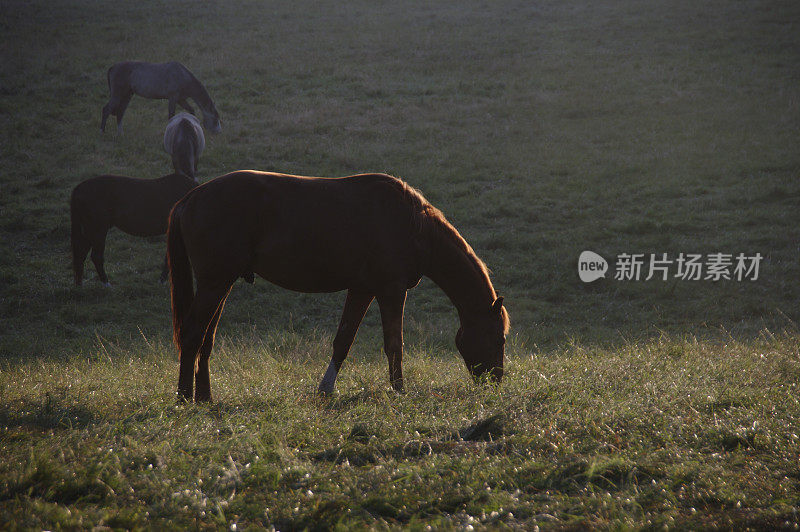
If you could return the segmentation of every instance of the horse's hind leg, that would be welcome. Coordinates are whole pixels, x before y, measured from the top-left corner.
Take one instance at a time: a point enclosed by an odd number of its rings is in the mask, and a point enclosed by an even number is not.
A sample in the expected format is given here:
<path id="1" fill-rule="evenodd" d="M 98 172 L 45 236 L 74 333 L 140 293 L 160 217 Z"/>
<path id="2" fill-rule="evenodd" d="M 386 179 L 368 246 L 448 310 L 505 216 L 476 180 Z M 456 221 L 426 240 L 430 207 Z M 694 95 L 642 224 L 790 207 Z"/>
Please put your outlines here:
<path id="1" fill-rule="evenodd" d="M 99 278 L 105 287 L 111 288 L 104 266 L 104 254 L 106 239 L 108 228 L 101 228 L 93 232 L 89 239 L 91 243 L 91 258 L 97 272 Z"/>
<path id="2" fill-rule="evenodd" d="M 406 291 L 402 289 L 377 296 L 380 309 L 384 336 L 384 348 L 388 361 L 391 385 L 398 392 L 403 391 L 402 359 L 403 353 L 403 316 Z"/>
<path id="3" fill-rule="evenodd" d="M 104 132 L 109 115 L 115 115 L 119 117 L 118 110 L 122 101 L 120 97 L 116 94 L 112 94 L 107 104 L 102 108 L 101 132 Z"/>
<path id="4" fill-rule="evenodd" d="M 370 304 L 374 298 L 372 295 L 349 290 L 338 329 L 333 344 L 333 356 L 328 368 L 319 386 L 318 393 L 329 394 L 333 392 L 337 375 L 349 351 L 359 326 Z"/>
<path id="5" fill-rule="evenodd" d="M 112 114 L 112 106 L 113 98 L 103 107 L 102 111 L 102 115 L 101 126 L 100 125 L 101 132 L 104 132 L 107 120 L 109 115 Z"/>
<path id="6" fill-rule="evenodd" d="M 73 269 L 75 286 L 81 286 L 83 278 L 85 261 L 90 249 L 90 245 L 82 235 L 78 235 L 77 240 L 73 234 L 72 246 L 73 260 Z"/>
<path id="7" fill-rule="evenodd" d="M 203 343 L 201 347 L 195 372 L 195 402 L 212 402 L 212 397 L 210 383 L 209 361 L 211 352 L 214 344 L 216 328 L 227 297 L 230 292 L 230 287 L 221 300 L 207 328 Z"/>
<path id="8" fill-rule="evenodd" d="M 91 247 L 91 244 L 83 233 L 83 227 L 79 210 L 73 207 L 71 215 L 71 242 L 73 266 L 74 282 L 77 287 L 82 284 L 84 269 L 84 263 Z"/>
<path id="9" fill-rule="evenodd" d="M 169 98 L 168 103 L 168 118 L 170 119 L 175 115 L 177 100 L 177 98 Z"/>
<path id="10" fill-rule="evenodd" d="M 211 396 L 208 363 L 217 321 L 225 299 L 230 289 L 232 282 L 225 285 L 212 288 L 199 286 L 183 324 L 180 341 L 180 363 L 178 387 L 178 395 L 180 400 L 191 401 L 194 396 L 197 401 L 211 401 Z M 195 379 L 198 383 L 197 396 L 193 392 Z M 208 350 L 208 354 L 201 353 L 201 347 Z M 210 333 L 210 341 L 205 342 Z"/>

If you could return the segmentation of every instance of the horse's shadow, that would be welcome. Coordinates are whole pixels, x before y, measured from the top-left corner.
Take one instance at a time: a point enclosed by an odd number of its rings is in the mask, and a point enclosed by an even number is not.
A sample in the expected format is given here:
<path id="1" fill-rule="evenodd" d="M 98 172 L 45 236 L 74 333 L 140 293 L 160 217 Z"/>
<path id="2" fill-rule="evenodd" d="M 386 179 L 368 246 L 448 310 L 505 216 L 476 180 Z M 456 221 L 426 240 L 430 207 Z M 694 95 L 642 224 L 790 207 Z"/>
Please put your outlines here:
<path id="1" fill-rule="evenodd" d="M 82 429 L 97 423 L 98 419 L 97 413 L 83 405 L 69 404 L 47 392 L 44 399 L 40 401 L 35 401 L 26 399 L 15 401 L 8 405 L 0 405 L 0 424 L 8 429 L 20 429 L 34 431 L 44 431 L 57 429 L 78 428 Z"/>
<path id="2" fill-rule="evenodd" d="M 396 391 L 388 389 L 362 389 L 356 392 L 340 396 L 334 395 L 329 396 L 316 394 L 313 396 L 328 410 L 346 411 L 358 405 L 368 403 L 366 404 L 384 403 L 391 397 L 396 397 L 399 395 Z"/>

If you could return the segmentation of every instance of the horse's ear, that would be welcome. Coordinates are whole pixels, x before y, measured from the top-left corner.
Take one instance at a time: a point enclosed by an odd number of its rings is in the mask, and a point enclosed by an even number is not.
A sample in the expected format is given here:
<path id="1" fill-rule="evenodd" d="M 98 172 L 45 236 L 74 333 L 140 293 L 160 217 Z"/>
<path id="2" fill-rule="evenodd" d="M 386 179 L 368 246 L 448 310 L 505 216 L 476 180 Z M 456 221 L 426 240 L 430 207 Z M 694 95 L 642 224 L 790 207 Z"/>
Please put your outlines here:
<path id="1" fill-rule="evenodd" d="M 492 310 L 498 313 L 500 312 L 503 304 L 503 296 L 499 296 L 493 303 L 492 306 Z"/>

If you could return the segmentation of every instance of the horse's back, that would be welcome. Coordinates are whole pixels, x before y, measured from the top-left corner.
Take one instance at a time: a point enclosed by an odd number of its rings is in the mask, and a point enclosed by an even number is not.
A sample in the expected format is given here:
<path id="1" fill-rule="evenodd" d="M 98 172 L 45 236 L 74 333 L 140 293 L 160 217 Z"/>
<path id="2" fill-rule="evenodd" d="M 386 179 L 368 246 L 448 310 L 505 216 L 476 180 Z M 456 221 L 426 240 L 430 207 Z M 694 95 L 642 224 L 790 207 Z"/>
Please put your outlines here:
<path id="1" fill-rule="evenodd" d="M 406 211 L 414 208 L 414 201 L 409 201 L 408 191 L 412 189 L 399 179 L 385 174 L 362 174 L 337 178 L 310 177 L 276 173 L 244 170 L 233 172 L 211 180 L 194 191 L 188 201 L 219 203 L 226 197 L 228 203 L 235 203 L 246 209 L 263 210 L 267 208 L 291 212 L 288 216 L 311 220 L 327 216 L 338 219 L 345 217 L 357 218 L 364 217 L 380 217 L 381 212 L 391 216 L 398 210 Z"/>
<path id="2" fill-rule="evenodd" d="M 201 259 L 192 258 L 200 276 L 224 269 L 222 256 L 231 261 L 232 275 L 241 275 L 248 268 L 274 283 L 297 291 L 316 292 L 336 291 L 358 285 L 374 287 L 388 279 L 400 279 L 412 286 L 419 280 L 419 266 L 415 251 L 414 203 L 407 200 L 404 182 L 383 174 L 366 174 L 341 178 L 318 178 L 248 171 L 238 171 L 215 179 L 199 187 L 184 197 L 175 209 L 191 256 L 203 255 Z"/>
<path id="3" fill-rule="evenodd" d="M 177 96 L 185 86 L 193 81 L 194 77 L 185 66 L 177 62 L 155 63 L 131 61 L 115 64 L 121 74 L 126 74 L 131 90 L 140 96 L 153 99 L 164 99 Z"/>
<path id="4" fill-rule="evenodd" d="M 74 210 L 80 209 L 101 225 L 115 226 L 124 232 L 137 236 L 151 236 L 164 234 L 170 209 L 181 198 L 196 185 L 194 181 L 181 175 L 173 174 L 156 179 L 144 179 L 125 176 L 106 174 L 87 179 L 76 186 L 73 190 L 71 201 Z"/>
<path id="5" fill-rule="evenodd" d="M 131 177 L 109 174 L 105 174 L 86 179 L 74 187 L 72 197 L 74 201 L 93 202 L 98 202 L 107 201 L 119 195 L 119 191 L 124 191 L 135 187 L 136 183 L 143 180 Z"/>

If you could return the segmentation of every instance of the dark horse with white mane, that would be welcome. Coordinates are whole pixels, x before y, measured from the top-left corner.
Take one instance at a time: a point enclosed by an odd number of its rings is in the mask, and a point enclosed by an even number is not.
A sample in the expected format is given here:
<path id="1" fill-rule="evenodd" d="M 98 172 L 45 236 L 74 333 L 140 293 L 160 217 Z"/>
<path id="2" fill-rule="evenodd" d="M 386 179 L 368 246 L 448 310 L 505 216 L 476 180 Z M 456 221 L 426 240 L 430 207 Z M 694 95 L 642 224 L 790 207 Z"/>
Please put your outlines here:
<path id="1" fill-rule="evenodd" d="M 185 66 L 178 62 L 154 63 L 127 61 L 114 64 L 108 71 L 107 75 L 110 97 L 102 112 L 101 131 L 104 131 L 108 115 L 117 116 L 117 131 L 122 133 L 122 119 L 133 94 L 152 99 L 168 99 L 168 117 L 173 118 L 177 104 L 194 115 L 194 110 L 186 100 L 191 97 L 199 107 L 203 115 L 203 125 L 213 133 L 221 132 L 219 114 L 209 94 L 203 85 Z"/>
<path id="2" fill-rule="evenodd" d="M 175 203 L 198 184 L 194 179 L 181 174 L 172 174 L 156 179 L 142 179 L 112 175 L 103 175 L 88 179 L 77 185 L 72 192 L 70 200 L 71 222 L 71 240 L 74 280 L 76 287 L 82 284 L 85 260 L 89 250 L 100 281 L 108 288 L 110 284 L 104 268 L 104 254 L 106 237 L 110 227 L 116 227 L 126 233 L 136 236 L 153 236 L 165 234 L 170 211 Z M 161 279 L 163 283 L 167 276 L 167 264 L 165 259 Z"/>
<path id="3" fill-rule="evenodd" d="M 456 307 L 461 323 L 455 343 L 470 372 L 476 377 L 486 374 L 495 381 L 502 379 L 505 337 L 509 327 L 508 315 L 489 278 L 487 268 L 453 226 L 420 193 L 397 178 L 377 173 L 340 178 L 304 177 L 252 171 L 238 171 L 217 178 L 191 191 L 171 211 L 167 240 L 174 336 L 180 355 L 178 395 L 181 400 L 211 401 L 209 359 L 220 314 L 232 285 L 240 276 L 251 282 L 256 274 L 281 287 L 302 292 L 348 291 L 341 320 L 333 344 L 333 357 L 318 389 L 322 393 L 332 393 L 338 373 L 366 311 L 374 298 L 379 302 L 391 385 L 402 391 L 403 313 L 407 290 L 417 285 L 424 274 L 440 286 Z M 195 294 L 192 274 L 198 282 Z"/>

